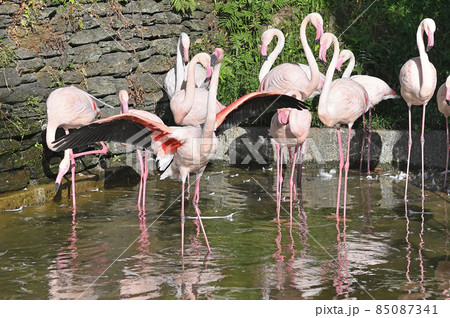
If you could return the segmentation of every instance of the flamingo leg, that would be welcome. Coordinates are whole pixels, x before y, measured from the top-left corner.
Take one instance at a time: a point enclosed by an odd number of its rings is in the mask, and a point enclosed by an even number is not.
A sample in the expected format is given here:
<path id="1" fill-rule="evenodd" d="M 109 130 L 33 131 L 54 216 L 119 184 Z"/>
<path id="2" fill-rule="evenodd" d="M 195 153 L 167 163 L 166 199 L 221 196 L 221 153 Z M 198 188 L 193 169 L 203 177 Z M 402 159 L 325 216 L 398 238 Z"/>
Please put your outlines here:
<path id="1" fill-rule="evenodd" d="M 279 169 L 280 173 L 278 181 L 278 186 L 279 196 L 277 206 L 277 216 L 279 219 L 280 215 L 281 201 L 282 193 L 283 175 L 283 149 L 280 145 L 280 156 L 279 154 L 280 162 Z"/>
<path id="2" fill-rule="evenodd" d="M 361 146 L 360 166 L 360 173 L 362 173 L 363 158 L 364 150 L 366 135 L 366 126 L 365 113 L 363 113 L 363 136 Z"/>
<path id="3" fill-rule="evenodd" d="M 422 179 L 422 211 L 424 211 L 424 202 L 425 198 L 424 185 L 425 180 L 424 173 L 424 146 L 425 142 L 424 133 L 425 122 L 426 106 L 427 105 L 426 102 L 423 106 L 422 126 L 421 139 L 421 159 Z"/>
<path id="4" fill-rule="evenodd" d="M 185 199 L 185 182 L 183 178 L 182 185 L 182 190 L 181 209 L 181 256 L 183 259 L 184 251 L 184 225 L 185 221 L 184 210 L 185 203 L 184 205 Z"/>
<path id="5" fill-rule="evenodd" d="M 106 154 L 107 152 L 107 148 L 103 141 L 100 141 L 101 146 L 102 144 L 102 149 L 98 150 L 87 151 L 85 152 L 74 154 L 73 157 L 74 159 L 83 156 L 93 154 Z"/>
<path id="6" fill-rule="evenodd" d="M 294 179 L 294 175 L 296 163 L 297 156 L 298 154 L 299 146 L 296 146 L 294 152 L 293 158 L 291 160 L 291 174 L 289 182 L 290 184 L 290 223 L 292 226 L 292 220 L 293 202 L 293 195 L 294 191 L 293 191 L 295 186 Z"/>
<path id="7" fill-rule="evenodd" d="M 345 170 L 344 189 L 344 205 L 343 209 L 344 221 L 344 225 L 345 227 L 346 213 L 347 193 L 347 187 L 348 173 L 350 164 L 349 159 L 350 151 L 351 131 L 352 125 L 350 124 L 349 123 L 348 132 L 347 152 L 346 157 Z"/>
<path id="8" fill-rule="evenodd" d="M 445 175 L 444 184 L 444 189 L 446 188 L 447 180 L 447 174 L 449 158 L 449 146 L 450 142 L 449 135 L 448 121 L 448 117 L 446 117 L 446 128 L 447 140 L 446 138 L 447 144 L 447 148 L 446 165 Z"/>
<path id="9" fill-rule="evenodd" d="M 411 129 L 412 131 L 411 124 L 411 105 L 408 104 L 409 114 L 409 129 L 408 148 L 407 167 L 406 180 L 405 187 L 405 191 L 404 200 L 406 203 L 407 199 L 407 193 L 409 177 L 409 173 L 410 159 L 412 143 L 412 134 Z"/>
<path id="10" fill-rule="evenodd" d="M 205 241 L 207 246 L 208 252 L 211 252 L 210 246 L 201 218 L 201 212 L 198 206 L 199 198 L 199 190 L 200 176 L 197 176 L 197 180 L 195 190 L 193 201 L 194 208 L 198 217 L 198 220 L 201 227 L 202 231 L 204 235 Z"/>
<path id="11" fill-rule="evenodd" d="M 368 138 L 368 142 L 367 159 L 367 174 L 371 175 L 370 174 L 370 161 L 371 143 L 372 125 L 372 120 L 371 109 L 373 108 L 370 108 L 369 111 L 369 125 Z"/>
<path id="12" fill-rule="evenodd" d="M 75 214 L 76 206 L 76 194 L 75 182 L 76 166 L 74 154 L 72 149 L 70 149 L 69 152 L 70 163 L 71 169 L 71 173 L 72 179 L 71 177 L 72 187 L 72 192 L 73 208 Z"/>
<path id="13" fill-rule="evenodd" d="M 341 135 L 340 127 L 338 128 L 337 129 L 337 134 L 339 146 L 340 161 L 339 168 L 338 190 L 337 196 L 337 200 L 336 215 L 337 219 L 339 219 L 340 197 L 341 184 L 342 176 L 342 170 L 344 166 L 344 162 L 342 146 Z"/>
<path id="14" fill-rule="evenodd" d="M 280 146 L 277 142 L 276 144 L 277 168 L 276 187 L 276 203 L 277 219 L 279 219 L 280 207 L 280 191 L 279 187 L 280 171 L 280 163 L 279 165 L 280 159 Z"/>
<path id="15" fill-rule="evenodd" d="M 140 165 L 140 184 L 138 198 L 138 206 L 140 209 L 141 205 L 141 200 L 142 196 L 143 186 L 144 180 L 143 182 L 144 168 L 144 164 L 142 158 L 142 153 L 140 149 L 136 149 L 138 158 Z"/>
<path id="16" fill-rule="evenodd" d="M 148 151 L 146 148 L 144 151 L 144 167 L 143 182 L 142 201 L 142 208 L 145 209 L 146 191 L 146 186 L 148 175 Z"/>
<path id="17" fill-rule="evenodd" d="M 302 175 L 302 169 L 304 157 L 306 149 L 306 144 L 307 140 L 305 140 L 303 144 L 301 146 L 300 162 L 298 163 L 297 172 L 297 185 L 298 189 L 301 189 Z"/>

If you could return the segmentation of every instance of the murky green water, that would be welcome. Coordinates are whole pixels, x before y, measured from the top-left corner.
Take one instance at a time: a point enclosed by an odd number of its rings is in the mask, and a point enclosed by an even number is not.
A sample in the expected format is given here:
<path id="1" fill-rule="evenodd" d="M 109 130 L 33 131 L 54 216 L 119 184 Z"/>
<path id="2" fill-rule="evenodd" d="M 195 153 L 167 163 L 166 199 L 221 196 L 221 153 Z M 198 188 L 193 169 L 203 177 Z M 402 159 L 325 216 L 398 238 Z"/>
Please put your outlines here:
<path id="1" fill-rule="evenodd" d="M 394 173 L 378 173 L 378 180 L 368 180 L 355 172 L 350 173 L 346 229 L 334 219 L 337 184 L 336 175 L 331 179 L 318 178 L 318 170 L 304 170 L 303 198 L 294 208 L 294 224 L 289 226 L 289 199 L 282 203 L 281 222 L 276 222 L 275 185 L 275 170 L 227 168 L 214 171 L 210 167 L 205 174 L 201 184 L 200 207 L 204 216 L 224 216 L 232 214 L 232 219 L 203 219 L 213 252 L 207 255 L 203 237 L 194 219 L 187 219 L 185 230 L 185 257 L 180 259 L 180 183 L 149 177 L 146 214 L 139 215 L 137 207 L 137 188 L 106 190 L 79 194 L 76 218 L 72 220 L 71 201 L 55 202 L 24 208 L 22 212 L 4 212 L 0 217 L 0 299 L 346 299 L 442 299 L 449 296 L 450 276 L 448 217 L 448 197 L 429 192 L 425 203 L 426 213 L 420 215 L 420 190 L 411 186 L 409 209 L 413 212 L 406 217 L 403 200 L 404 182 L 393 180 Z M 193 205 L 187 204 L 187 216 L 195 216 Z"/>

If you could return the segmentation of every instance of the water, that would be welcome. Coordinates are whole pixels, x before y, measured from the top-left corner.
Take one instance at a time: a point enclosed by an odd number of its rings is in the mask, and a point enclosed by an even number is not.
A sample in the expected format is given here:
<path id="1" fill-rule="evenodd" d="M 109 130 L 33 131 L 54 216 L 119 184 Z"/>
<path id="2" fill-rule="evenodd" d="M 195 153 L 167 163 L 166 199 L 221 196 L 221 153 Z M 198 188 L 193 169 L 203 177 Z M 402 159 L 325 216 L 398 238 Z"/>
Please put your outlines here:
<path id="1" fill-rule="evenodd" d="M 350 173 L 346 227 L 334 217 L 337 191 L 337 178 L 318 177 L 319 170 L 304 169 L 303 196 L 294 206 L 294 224 L 289 225 L 289 197 L 282 203 L 281 220 L 276 221 L 275 184 L 276 170 L 209 167 L 201 183 L 200 209 L 205 217 L 232 215 L 231 219 L 215 218 L 203 220 L 213 252 L 208 255 L 203 236 L 195 219 L 187 219 L 185 227 L 185 257 L 181 260 L 180 207 L 180 183 L 150 176 L 147 188 L 147 206 L 145 215 L 139 213 L 137 206 L 137 188 L 94 191 L 78 195 L 76 218 L 72 218 L 71 199 L 24 208 L 21 212 L 0 213 L 0 299 L 347 299 L 443 299 L 449 296 L 450 276 L 448 217 L 448 198 L 441 193 L 427 192 L 425 215 L 421 213 L 420 189 L 411 185 L 408 208 L 411 212 L 406 215 L 403 201 L 404 181 L 396 181 L 394 172 L 377 173 L 377 180 L 368 180 L 354 171 Z M 190 202 L 187 206 L 187 217 L 196 216 Z"/>

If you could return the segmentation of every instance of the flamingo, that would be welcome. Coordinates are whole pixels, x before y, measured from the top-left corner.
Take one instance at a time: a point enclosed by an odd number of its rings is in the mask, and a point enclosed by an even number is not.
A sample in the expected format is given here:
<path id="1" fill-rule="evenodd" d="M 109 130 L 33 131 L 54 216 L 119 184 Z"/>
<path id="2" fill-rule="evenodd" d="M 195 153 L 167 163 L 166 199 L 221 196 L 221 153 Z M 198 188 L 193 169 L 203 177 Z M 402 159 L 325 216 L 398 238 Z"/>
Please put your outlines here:
<path id="1" fill-rule="evenodd" d="M 270 70 L 274 62 L 282 50 L 285 43 L 285 39 L 284 35 L 281 30 L 277 29 L 268 29 L 262 34 L 261 38 L 262 42 L 261 49 L 261 54 L 266 60 L 260 70 L 259 78 L 261 84 L 267 74 Z M 326 77 L 319 71 L 319 81 L 318 85 L 311 95 L 309 95 L 307 99 L 311 99 L 320 94 L 322 90 L 323 84 Z M 301 63 L 297 63 L 302 69 L 306 74 L 309 80 L 311 80 L 311 70 L 309 66 Z M 267 56 L 267 50 L 274 36 L 278 37 L 276 46 L 272 52 Z M 321 34 L 318 29 L 318 36 L 319 38 Z"/>
<path id="2" fill-rule="evenodd" d="M 444 188 L 446 188 L 447 180 L 447 175 L 449 156 L 449 138 L 448 117 L 450 114 L 450 76 L 448 76 L 446 82 L 439 87 L 437 94 L 437 98 L 438 108 L 440 112 L 444 115 L 446 119 L 447 147 L 446 166 L 444 184 Z"/>
<path id="3" fill-rule="evenodd" d="M 319 84 L 320 74 L 317 63 L 306 39 L 306 26 L 310 21 L 317 30 L 316 41 L 323 33 L 323 20 L 319 13 L 310 13 L 303 19 L 300 30 L 300 37 L 311 72 L 310 81 L 307 74 L 302 67 L 294 63 L 286 63 L 279 65 L 268 72 L 260 84 L 259 91 L 276 92 L 293 96 L 303 101 L 307 99 L 312 94 Z M 264 56 L 264 44 L 261 49 Z M 263 66 L 264 69 L 268 67 Z"/>
<path id="4" fill-rule="evenodd" d="M 276 141 L 277 161 L 277 186 L 276 190 L 277 208 L 277 220 L 279 218 L 281 199 L 282 181 L 283 183 L 282 170 L 283 147 L 289 148 L 289 152 L 294 147 L 294 152 L 293 159 L 290 155 L 291 164 L 290 187 L 290 222 L 292 222 L 292 211 L 295 165 L 299 149 L 301 146 L 301 158 L 299 170 L 298 172 L 301 180 L 301 169 L 305 144 L 310 129 L 312 117 L 311 113 L 306 109 L 300 110 L 292 108 L 282 108 L 277 110 L 277 111 L 272 118 L 269 133 Z"/>
<path id="5" fill-rule="evenodd" d="M 367 162 L 367 173 L 370 174 L 370 151 L 372 127 L 372 118 L 371 111 L 377 104 L 383 100 L 400 98 L 400 96 L 384 81 L 376 77 L 365 75 L 356 75 L 350 76 L 355 64 L 355 55 L 349 50 L 342 50 L 339 56 L 339 59 L 336 67 L 339 72 L 341 71 L 341 67 L 344 62 L 350 59 L 350 61 L 341 78 L 349 78 L 361 84 L 367 92 L 369 96 L 369 103 L 365 112 L 369 111 L 369 128 L 368 139 Z M 366 130 L 365 113 L 363 113 L 363 136 L 361 149 L 360 170 L 362 173 L 362 167 L 364 146 L 366 135 Z"/>
<path id="6" fill-rule="evenodd" d="M 147 161 L 148 150 L 144 148 L 144 161 L 142 154 L 141 149 L 137 148 L 137 154 L 141 169 L 141 173 L 139 193 L 138 198 L 138 207 L 145 211 L 145 203 L 146 185 L 148 174 L 148 159 Z M 163 124 L 163 121 L 156 115 L 152 113 L 146 111 L 134 109 L 129 109 L 128 105 L 129 97 L 127 91 L 123 90 L 119 91 L 119 96 L 121 103 L 121 113 L 132 113 L 137 114 L 152 121 L 157 122 Z M 142 206 L 140 205 L 142 200 Z"/>
<path id="7" fill-rule="evenodd" d="M 437 80 L 436 75 L 436 70 L 432 63 L 430 63 L 426 52 L 434 45 L 434 33 L 436 29 L 435 23 L 431 18 L 426 18 L 419 24 L 416 35 L 416 41 L 420 56 L 408 60 L 402 67 L 400 71 L 399 78 L 401 89 L 401 94 L 408 106 L 409 114 L 409 132 L 408 147 L 407 170 L 404 201 L 407 202 L 407 194 L 409 175 L 410 156 L 412 144 L 411 123 L 411 105 L 423 105 L 421 142 L 422 184 L 422 209 L 425 198 L 424 187 L 424 145 L 425 141 L 424 137 L 425 115 L 426 105 L 433 95 L 435 90 Z M 428 39 L 427 49 L 425 50 L 423 35 L 424 31 L 427 35 Z"/>
<path id="8" fill-rule="evenodd" d="M 208 250 L 211 250 L 200 216 L 201 211 L 198 207 L 199 197 L 199 185 L 200 179 L 209 161 L 217 149 L 218 141 L 214 129 L 218 135 L 228 128 L 238 124 L 248 117 L 260 115 L 261 111 L 270 107 L 275 109 L 293 105 L 301 108 L 304 104 L 292 97 L 275 93 L 259 92 L 250 93 L 238 99 L 216 115 L 216 100 L 219 74 L 223 55 L 211 57 L 211 63 L 217 59 L 212 75 L 208 98 L 208 104 L 206 120 L 204 125 L 188 126 L 168 126 L 133 113 L 126 113 L 99 120 L 55 141 L 55 148 L 59 150 L 66 149 L 75 145 L 85 145 L 95 142 L 100 139 L 122 142 L 130 142 L 144 148 L 151 147 L 157 154 L 157 159 L 160 169 L 165 170 L 160 179 L 169 178 L 181 181 L 182 185 L 181 215 L 182 221 L 182 236 L 181 253 L 183 257 L 184 245 L 184 193 L 186 179 L 191 172 L 196 174 L 196 185 L 193 200 L 193 204 L 200 223 Z M 132 137 L 137 134 L 140 136 L 139 140 Z"/>
<path id="9" fill-rule="evenodd" d="M 340 198 L 342 171 L 344 164 L 340 127 L 344 124 L 348 124 L 348 132 L 347 155 L 345 166 L 344 193 L 344 200 L 343 215 L 345 221 L 346 213 L 347 182 L 349 166 L 350 141 L 351 137 L 351 129 L 356 119 L 364 113 L 367 108 L 369 97 L 367 92 L 361 84 L 348 78 L 343 78 L 332 81 L 339 55 L 339 44 L 336 36 L 330 33 L 326 33 L 321 37 L 320 46 L 319 59 L 326 63 L 326 52 L 332 43 L 334 47 L 333 57 L 327 70 L 325 83 L 319 100 L 318 111 L 319 118 L 327 127 L 336 127 L 339 146 L 340 159 L 336 217 L 339 218 Z"/>
<path id="10" fill-rule="evenodd" d="M 77 128 L 90 123 L 95 119 L 99 111 L 91 95 L 75 87 L 71 86 L 57 89 L 51 92 L 46 102 L 47 108 L 48 122 L 46 134 L 46 141 L 49 149 L 53 151 L 57 151 L 52 143 L 55 139 L 57 127 L 62 127 L 67 135 L 69 134 L 69 129 Z M 76 210 L 75 179 L 75 158 L 90 154 L 106 154 L 107 148 L 101 140 L 102 149 L 74 154 L 72 149 L 65 149 L 63 158 L 59 166 L 59 170 L 55 182 L 55 192 L 58 192 L 63 177 L 71 167 L 72 181 L 72 191 L 73 209 Z"/>
<path id="11" fill-rule="evenodd" d="M 176 64 L 175 68 L 170 69 L 166 76 L 164 80 L 164 87 L 170 100 L 178 92 L 185 87 L 186 83 L 187 68 L 187 64 L 189 61 L 189 51 L 190 41 L 189 37 L 186 33 L 182 32 L 180 35 L 177 46 L 177 53 Z M 206 88 L 209 84 L 204 82 L 207 77 L 207 73 L 206 69 L 199 65 L 195 65 L 195 71 L 196 87 Z"/>
<path id="12" fill-rule="evenodd" d="M 205 121 L 207 110 L 208 90 L 204 88 L 195 88 L 195 66 L 198 63 L 202 64 L 207 70 L 207 79 L 211 76 L 210 56 L 205 53 L 199 53 L 191 60 L 189 64 L 186 84 L 186 88 L 179 91 L 174 95 L 170 102 L 170 107 L 173 114 L 175 123 L 182 126 L 194 126 L 205 123 Z M 216 58 L 223 54 L 223 49 L 216 49 L 213 54 Z M 216 102 L 216 113 L 225 107 L 218 102 Z"/>

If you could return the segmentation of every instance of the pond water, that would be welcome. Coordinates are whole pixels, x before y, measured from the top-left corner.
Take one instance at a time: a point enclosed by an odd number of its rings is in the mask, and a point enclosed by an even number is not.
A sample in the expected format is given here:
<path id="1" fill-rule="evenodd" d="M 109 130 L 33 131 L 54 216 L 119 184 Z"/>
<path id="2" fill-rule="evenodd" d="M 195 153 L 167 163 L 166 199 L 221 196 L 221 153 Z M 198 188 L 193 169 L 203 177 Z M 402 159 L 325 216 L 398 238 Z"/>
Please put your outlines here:
<path id="1" fill-rule="evenodd" d="M 337 178 L 319 178 L 319 169 L 304 169 L 303 192 L 294 205 L 294 223 L 289 225 L 289 197 L 285 186 L 286 199 L 282 202 L 281 219 L 276 221 L 275 168 L 236 168 L 208 167 L 201 182 L 200 208 L 204 217 L 230 216 L 226 218 L 207 218 L 203 220 L 212 250 L 208 255 L 203 235 L 199 229 L 192 204 L 186 204 L 185 251 L 181 259 L 180 183 L 150 176 L 147 187 L 147 205 L 145 213 L 139 213 L 137 206 L 138 187 L 94 191 L 77 195 L 77 216 L 72 216 L 71 199 L 23 208 L 22 212 L 3 212 L 0 217 L 0 299 L 378 299 L 443 299 L 449 297 L 450 275 L 448 215 L 449 205 L 447 196 L 437 192 L 426 192 L 425 213 L 421 213 L 421 190 L 411 185 L 407 214 L 403 200 L 404 181 L 398 181 L 396 172 L 378 172 L 371 181 L 355 171 L 350 172 L 346 224 L 334 218 L 337 190 Z"/>

